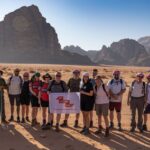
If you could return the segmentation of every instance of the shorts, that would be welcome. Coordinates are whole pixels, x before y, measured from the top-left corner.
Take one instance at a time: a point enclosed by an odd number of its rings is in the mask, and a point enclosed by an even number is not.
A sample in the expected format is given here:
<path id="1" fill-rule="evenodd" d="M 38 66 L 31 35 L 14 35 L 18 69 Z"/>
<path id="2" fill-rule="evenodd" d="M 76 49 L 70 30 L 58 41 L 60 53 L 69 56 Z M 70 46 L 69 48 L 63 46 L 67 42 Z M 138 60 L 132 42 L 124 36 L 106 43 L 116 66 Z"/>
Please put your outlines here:
<path id="1" fill-rule="evenodd" d="M 149 104 L 145 107 L 144 114 L 150 114 L 150 104 Z"/>
<path id="2" fill-rule="evenodd" d="M 13 95 L 9 94 L 9 99 L 11 107 L 12 106 L 14 106 L 16 100 L 16 106 L 20 106 L 20 94 L 16 95 Z"/>
<path id="3" fill-rule="evenodd" d="M 92 111 L 94 106 L 94 99 L 88 99 L 90 100 L 86 99 L 81 99 L 80 103 L 81 111 Z"/>
<path id="4" fill-rule="evenodd" d="M 95 104 L 95 108 L 97 116 L 101 115 L 106 116 L 108 116 L 109 104 Z"/>
<path id="5" fill-rule="evenodd" d="M 49 107 L 49 101 L 45 101 L 41 100 L 41 106 L 44 107 Z"/>
<path id="6" fill-rule="evenodd" d="M 115 111 L 119 113 L 120 111 L 121 113 L 121 109 L 122 103 L 120 102 L 110 102 L 109 105 L 109 110 L 112 111 L 117 110 Z"/>
<path id="7" fill-rule="evenodd" d="M 32 107 L 40 107 L 40 105 L 37 97 L 33 95 L 31 95 L 31 103 Z"/>
<path id="8" fill-rule="evenodd" d="M 30 104 L 30 96 L 29 95 L 21 94 L 20 100 L 21 104 L 21 105 L 25 105 L 29 106 Z"/>

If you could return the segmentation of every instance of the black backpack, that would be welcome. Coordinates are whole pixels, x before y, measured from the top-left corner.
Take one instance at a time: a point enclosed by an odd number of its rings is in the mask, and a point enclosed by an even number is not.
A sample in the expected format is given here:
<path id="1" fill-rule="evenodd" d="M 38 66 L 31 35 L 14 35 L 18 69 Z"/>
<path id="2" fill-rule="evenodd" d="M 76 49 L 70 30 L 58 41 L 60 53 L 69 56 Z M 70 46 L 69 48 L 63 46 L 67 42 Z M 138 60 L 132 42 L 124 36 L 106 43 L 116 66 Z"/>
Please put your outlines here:
<path id="1" fill-rule="evenodd" d="M 49 89 L 50 92 L 52 87 L 55 83 L 55 80 L 52 80 L 52 81 L 48 89 Z M 64 83 L 61 79 L 60 84 L 63 91 L 64 93 L 65 91 L 64 84 L 62 83 Z"/>

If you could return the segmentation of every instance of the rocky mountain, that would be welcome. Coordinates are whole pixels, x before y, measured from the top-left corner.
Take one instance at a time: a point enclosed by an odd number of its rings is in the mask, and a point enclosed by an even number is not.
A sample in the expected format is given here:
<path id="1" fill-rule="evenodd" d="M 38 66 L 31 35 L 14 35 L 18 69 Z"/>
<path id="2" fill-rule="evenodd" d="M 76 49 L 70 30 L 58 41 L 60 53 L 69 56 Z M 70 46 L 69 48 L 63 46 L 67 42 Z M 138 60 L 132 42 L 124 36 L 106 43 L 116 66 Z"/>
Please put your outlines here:
<path id="1" fill-rule="evenodd" d="M 133 65 L 146 66 L 150 66 L 150 62 L 148 62 L 149 56 L 149 55 L 145 49 L 143 45 L 140 44 L 136 41 L 131 39 L 124 39 L 117 42 L 112 43 L 110 47 L 103 46 L 102 48 L 97 54 L 95 58 L 95 62 L 100 64 L 101 63 L 105 64 L 122 65 Z"/>
<path id="2" fill-rule="evenodd" d="M 139 39 L 138 40 L 139 43 L 143 45 L 146 49 L 149 54 L 150 52 L 150 36 L 147 36 L 143 37 Z"/>
<path id="3" fill-rule="evenodd" d="M 90 61 L 94 61 L 96 55 L 98 51 L 94 50 L 90 50 L 86 51 L 80 47 L 79 46 L 69 45 L 71 46 L 66 46 L 62 49 L 64 50 L 72 53 L 76 53 L 81 55 L 83 56 L 87 56 L 92 60 Z"/>
<path id="4" fill-rule="evenodd" d="M 46 20 L 42 15 L 39 10 L 37 6 L 33 5 L 32 6 L 26 7 L 25 6 L 18 9 L 13 12 L 10 13 L 5 16 L 3 21 L 0 22 L 0 62 L 15 63 L 46 63 L 67 64 L 84 64 L 89 65 L 93 64 L 91 60 L 86 56 L 83 56 L 78 54 L 74 54 L 60 50 L 62 49 L 58 40 L 57 34 L 55 30 L 50 24 L 46 22 Z"/>

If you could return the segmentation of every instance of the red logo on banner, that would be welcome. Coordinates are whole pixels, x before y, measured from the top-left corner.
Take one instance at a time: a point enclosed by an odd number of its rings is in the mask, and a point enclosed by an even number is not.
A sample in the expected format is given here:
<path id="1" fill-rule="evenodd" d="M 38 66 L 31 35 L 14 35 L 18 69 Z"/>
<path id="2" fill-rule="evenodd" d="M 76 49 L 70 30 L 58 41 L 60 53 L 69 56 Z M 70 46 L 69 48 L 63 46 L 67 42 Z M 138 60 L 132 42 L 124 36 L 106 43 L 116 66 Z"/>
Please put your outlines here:
<path id="1" fill-rule="evenodd" d="M 59 104 L 64 104 L 65 107 L 71 107 L 75 104 L 69 102 L 71 101 L 63 98 L 65 97 L 61 96 L 59 96 L 55 99 L 57 99 Z"/>

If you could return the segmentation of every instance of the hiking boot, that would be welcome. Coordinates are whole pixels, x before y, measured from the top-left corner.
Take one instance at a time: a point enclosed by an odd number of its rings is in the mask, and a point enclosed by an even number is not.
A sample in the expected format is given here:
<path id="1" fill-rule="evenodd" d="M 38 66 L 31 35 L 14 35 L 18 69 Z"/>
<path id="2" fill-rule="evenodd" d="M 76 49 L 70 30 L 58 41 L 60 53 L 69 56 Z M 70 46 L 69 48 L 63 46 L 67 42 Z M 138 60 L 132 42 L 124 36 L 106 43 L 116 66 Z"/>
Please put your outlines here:
<path id="1" fill-rule="evenodd" d="M 121 131 L 122 131 L 121 123 L 118 123 L 118 130 Z"/>
<path id="2" fill-rule="evenodd" d="M 28 122 L 30 122 L 29 117 L 27 115 L 26 120 Z"/>
<path id="3" fill-rule="evenodd" d="M 94 133 L 97 135 L 101 133 L 102 133 L 102 126 L 99 126 L 99 129 Z"/>
<path id="4" fill-rule="evenodd" d="M 139 128 L 140 133 L 143 133 L 143 128 Z"/>
<path id="5" fill-rule="evenodd" d="M 12 115 L 8 121 L 10 122 L 14 121 L 14 117 Z"/>
<path id="6" fill-rule="evenodd" d="M 58 132 L 60 131 L 58 122 L 56 125 L 56 127 L 55 131 Z"/>
<path id="7" fill-rule="evenodd" d="M 114 128 L 114 123 L 112 122 L 110 122 L 110 124 L 109 128 L 112 129 Z"/>
<path id="8" fill-rule="evenodd" d="M 81 134 L 85 131 L 86 127 L 84 126 L 82 130 L 80 132 Z"/>
<path id="9" fill-rule="evenodd" d="M 25 123 L 25 119 L 23 117 L 21 123 Z"/>
<path id="10" fill-rule="evenodd" d="M 135 127 L 132 127 L 130 131 L 131 132 L 135 132 Z"/>
<path id="11" fill-rule="evenodd" d="M 65 121 L 59 126 L 63 127 L 67 127 L 68 125 L 67 124 L 67 120 L 63 120 Z"/>
<path id="12" fill-rule="evenodd" d="M 143 130 L 146 131 L 147 131 L 147 125 L 145 123 L 143 126 Z"/>
<path id="13" fill-rule="evenodd" d="M 18 115 L 17 119 L 17 123 L 20 123 L 20 117 Z"/>
<path id="14" fill-rule="evenodd" d="M 93 121 L 90 121 L 90 128 L 93 128 Z"/>
<path id="15" fill-rule="evenodd" d="M 106 128 L 105 133 L 105 137 L 108 137 L 109 135 L 109 128 Z"/>
<path id="16" fill-rule="evenodd" d="M 78 128 L 79 127 L 78 124 L 78 120 L 75 120 L 74 128 Z"/>
<path id="17" fill-rule="evenodd" d="M 82 134 L 86 135 L 90 134 L 90 132 L 88 128 L 86 128 Z"/>

